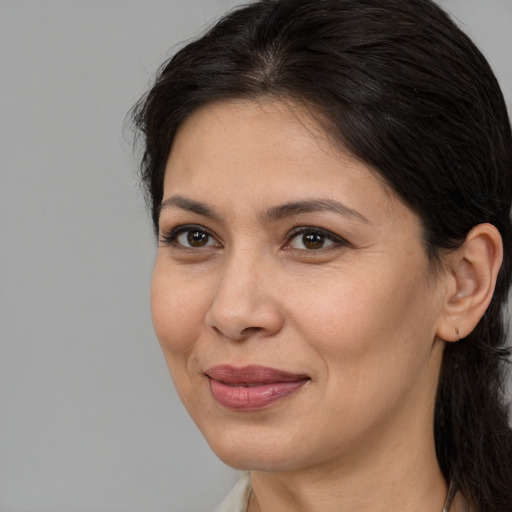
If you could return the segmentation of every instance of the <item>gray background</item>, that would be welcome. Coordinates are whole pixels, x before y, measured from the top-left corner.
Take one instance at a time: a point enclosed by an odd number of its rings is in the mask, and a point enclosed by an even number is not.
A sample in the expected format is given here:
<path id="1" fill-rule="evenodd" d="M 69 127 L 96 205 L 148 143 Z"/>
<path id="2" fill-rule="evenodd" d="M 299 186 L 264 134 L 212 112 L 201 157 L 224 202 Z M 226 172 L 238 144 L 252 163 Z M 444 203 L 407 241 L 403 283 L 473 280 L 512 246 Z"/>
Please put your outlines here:
<path id="1" fill-rule="evenodd" d="M 148 293 L 154 247 L 149 224 L 137 186 L 130 144 L 123 137 L 123 116 L 146 88 L 155 69 L 178 43 L 196 34 L 206 23 L 236 3 L 229 0 L 67 0 L 0 0 L 0 512 L 164 512 L 210 511 L 236 480 L 236 473 L 216 460 L 177 400 L 151 327 Z M 441 3 L 458 18 L 491 61 L 510 105 L 512 101 L 512 0 L 446 0 Z"/>

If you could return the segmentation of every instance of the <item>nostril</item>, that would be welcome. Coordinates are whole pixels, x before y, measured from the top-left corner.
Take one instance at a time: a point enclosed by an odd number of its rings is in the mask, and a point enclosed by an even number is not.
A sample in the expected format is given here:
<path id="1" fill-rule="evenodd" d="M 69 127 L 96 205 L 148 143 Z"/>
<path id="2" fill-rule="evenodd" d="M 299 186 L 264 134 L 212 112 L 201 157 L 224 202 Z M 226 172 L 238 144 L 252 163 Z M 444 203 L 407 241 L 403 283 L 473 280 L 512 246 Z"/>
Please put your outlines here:
<path id="1" fill-rule="evenodd" d="M 225 329 L 226 333 L 216 325 L 212 325 L 211 328 L 218 334 L 237 340 L 242 340 L 251 337 L 251 336 L 264 331 L 265 329 L 261 327 L 248 327 L 238 331 L 231 329 Z"/>
<path id="2" fill-rule="evenodd" d="M 258 332 L 264 329 L 261 327 L 247 327 L 240 332 L 240 336 L 242 337 L 250 335 Z"/>

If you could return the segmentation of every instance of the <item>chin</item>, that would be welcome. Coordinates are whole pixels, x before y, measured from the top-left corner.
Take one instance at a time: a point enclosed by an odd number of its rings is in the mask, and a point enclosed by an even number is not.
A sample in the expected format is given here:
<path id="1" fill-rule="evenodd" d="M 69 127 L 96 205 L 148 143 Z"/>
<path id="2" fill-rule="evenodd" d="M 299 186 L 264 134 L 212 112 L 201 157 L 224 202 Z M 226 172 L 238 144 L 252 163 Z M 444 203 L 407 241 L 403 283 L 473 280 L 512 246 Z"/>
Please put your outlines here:
<path id="1" fill-rule="evenodd" d="M 283 441 L 283 436 L 266 435 L 262 432 L 253 431 L 249 428 L 240 434 L 226 430 L 220 435 L 209 435 L 205 432 L 206 439 L 211 449 L 225 464 L 238 470 L 250 471 L 261 471 L 276 472 L 297 470 L 309 463 L 307 453 L 302 453 L 297 449 L 298 443 L 289 438 Z"/>
<path id="2" fill-rule="evenodd" d="M 227 465 L 235 469 L 242 471 L 282 472 L 286 472 L 296 470 L 300 468 L 300 464 L 294 464 L 294 461 L 285 456 L 280 456 L 275 454 L 263 453 L 251 453 L 251 450 L 244 453 L 236 452 L 220 452 L 214 450 L 215 454 Z"/>

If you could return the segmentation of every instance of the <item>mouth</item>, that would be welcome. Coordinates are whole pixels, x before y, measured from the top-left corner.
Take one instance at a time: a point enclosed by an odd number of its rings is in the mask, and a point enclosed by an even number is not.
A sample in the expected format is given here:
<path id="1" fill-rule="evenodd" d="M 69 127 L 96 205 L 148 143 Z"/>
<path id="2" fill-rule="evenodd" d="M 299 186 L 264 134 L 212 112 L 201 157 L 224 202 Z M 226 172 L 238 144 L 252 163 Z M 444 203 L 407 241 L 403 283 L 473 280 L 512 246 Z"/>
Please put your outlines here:
<path id="1" fill-rule="evenodd" d="M 295 393 L 309 381 L 310 377 L 304 374 L 295 374 L 263 366 L 247 366 L 239 368 L 228 365 L 219 365 L 208 369 L 205 373 L 209 380 L 211 393 L 216 401 L 221 405 L 232 410 L 243 411 L 252 411 L 265 408 Z"/>

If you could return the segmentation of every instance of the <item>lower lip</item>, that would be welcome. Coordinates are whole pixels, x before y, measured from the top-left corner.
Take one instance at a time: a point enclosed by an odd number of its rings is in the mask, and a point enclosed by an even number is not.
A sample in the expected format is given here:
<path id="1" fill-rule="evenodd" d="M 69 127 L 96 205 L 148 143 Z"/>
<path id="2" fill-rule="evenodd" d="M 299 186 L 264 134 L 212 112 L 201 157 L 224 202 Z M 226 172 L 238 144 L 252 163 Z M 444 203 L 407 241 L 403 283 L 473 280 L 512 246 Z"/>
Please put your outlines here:
<path id="1" fill-rule="evenodd" d="M 291 395 L 301 388 L 309 379 L 303 379 L 298 381 L 270 383 L 247 387 L 229 385 L 210 378 L 210 387 L 213 397 L 222 405 L 227 408 L 239 411 L 249 411 L 264 408 Z"/>

